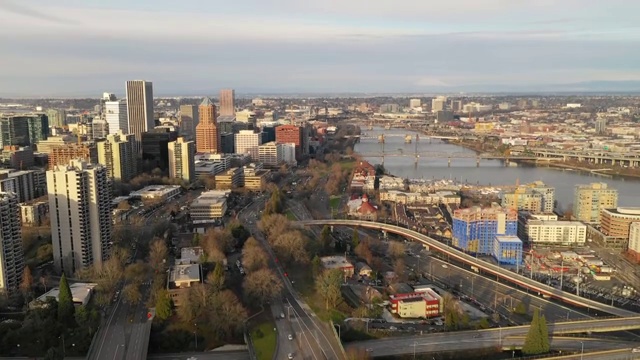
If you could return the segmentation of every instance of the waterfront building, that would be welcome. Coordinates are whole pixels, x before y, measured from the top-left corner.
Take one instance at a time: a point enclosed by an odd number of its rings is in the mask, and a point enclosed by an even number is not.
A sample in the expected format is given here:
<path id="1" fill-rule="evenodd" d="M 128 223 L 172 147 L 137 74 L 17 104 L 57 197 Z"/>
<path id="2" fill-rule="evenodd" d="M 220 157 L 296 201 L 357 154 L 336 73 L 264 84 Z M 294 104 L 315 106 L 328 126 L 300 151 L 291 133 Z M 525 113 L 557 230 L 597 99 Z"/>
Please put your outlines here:
<path id="1" fill-rule="evenodd" d="M 453 245 L 465 251 L 482 254 L 490 255 L 494 253 L 494 240 L 497 235 L 517 236 L 517 211 L 512 209 L 505 209 L 499 206 L 495 205 L 489 208 L 485 208 L 475 207 L 455 210 L 452 217 L 453 221 L 452 231 L 453 241 Z"/>
<path id="2" fill-rule="evenodd" d="M 232 89 L 221 89 L 220 92 L 220 116 L 235 116 L 235 91 Z"/>
<path id="3" fill-rule="evenodd" d="M 21 233 L 20 212 L 18 205 L 18 198 L 14 193 L 6 192 L 0 192 L 0 222 L 2 225 L 0 228 L 0 294 L 10 295 L 18 291 L 21 283 L 25 265 Z"/>
<path id="4" fill-rule="evenodd" d="M 431 109 L 432 113 L 437 113 L 438 111 L 442 111 L 446 109 L 446 101 L 447 101 L 446 97 L 441 96 L 437 96 L 439 97 L 432 99 L 432 105 Z"/>
<path id="5" fill-rule="evenodd" d="M 72 160 L 66 165 L 57 165 L 51 170 L 47 171 L 47 185 L 51 223 L 54 264 L 56 271 L 71 275 L 77 271 L 94 265 L 100 267 L 108 257 L 110 248 L 112 226 L 111 211 L 111 194 L 106 167 L 92 164 L 79 160 Z"/>
<path id="6" fill-rule="evenodd" d="M 518 219 L 518 235 L 520 239 L 533 245 L 572 246 L 584 246 L 586 241 L 587 231 L 587 226 L 581 222 L 575 221 L 558 221 L 556 214 L 540 215 L 533 214 L 526 212 L 520 212 Z"/>
<path id="7" fill-rule="evenodd" d="M 536 192 L 532 189 L 524 187 L 519 187 L 511 192 L 503 193 L 502 198 L 501 205 L 506 208 L 534 212 L 543 212 L 543 198 L 542 194 Z"/>
<path id="8" fill-rule="evenodd" d="M 617 190 L 608 188 L 607 183 L 592 183 L 588 185 L 576 185 L 574 191 L 573 218 L 588 224 L 598 224 L 600 221 L 600 212 L 602 208 L 612 209 L 618 207 L 618 194 Z"/>
<path id="9" fill-rule="evenodd" d="M 168 145 L 169 167 L 169 174 L 170 178 L 182 179 L 183 181 L 190 182 L 195 181 L 195 143 L 192 141 L 185 141 L 183 137 L 179 137 L 176 141 L 170 142 Z"/>

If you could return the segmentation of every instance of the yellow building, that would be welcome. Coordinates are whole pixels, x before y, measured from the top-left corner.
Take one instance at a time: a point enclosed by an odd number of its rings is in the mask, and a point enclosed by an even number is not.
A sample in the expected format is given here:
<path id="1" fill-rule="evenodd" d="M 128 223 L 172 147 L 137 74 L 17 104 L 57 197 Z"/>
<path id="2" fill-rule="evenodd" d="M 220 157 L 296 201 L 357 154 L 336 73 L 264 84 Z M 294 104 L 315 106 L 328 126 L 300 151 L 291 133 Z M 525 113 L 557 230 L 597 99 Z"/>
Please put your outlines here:
<path id="1" fill-rule="evenodd" d="M 476 122 L 474 128 L 474 132 L 479 133 L 486 133 L 491 131 L 494 130 L 495 125 L 491 122 Z"/>

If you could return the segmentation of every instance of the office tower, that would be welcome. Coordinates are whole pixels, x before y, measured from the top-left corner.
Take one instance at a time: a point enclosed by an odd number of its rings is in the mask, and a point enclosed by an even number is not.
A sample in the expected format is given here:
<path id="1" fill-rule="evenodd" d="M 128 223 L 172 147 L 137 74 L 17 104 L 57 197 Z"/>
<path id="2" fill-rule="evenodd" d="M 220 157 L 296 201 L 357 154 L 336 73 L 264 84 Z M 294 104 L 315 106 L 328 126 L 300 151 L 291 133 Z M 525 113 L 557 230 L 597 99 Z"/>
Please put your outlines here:
<path id="1" fill-rule="evenodd" d="M 410 99 L 409 104 L 410 108 L 416 108 L 421 107 L 421 99 Z"/>
<path id="2" fill-rule="evenodd" d="M 616 208 L 618 205 L 618 192 L 614 189 L 609 189 L 607 183 L 592 183 L 588 185 L 576 185 L 574 191 L 573 216 L 576 220 L 591 224 L 598 224 L 600 221 L 600 213 L 602 208 Z"/>
<path id="3" fill-rule="evenodd" d="M 220 129 L 218 127 L 216 119 L 216 108 L 209 98 L 205 97 L 200 105 L 198 109 L 199 115 L 199 122 L 196 128 L 196 144 L 198 153 L 221 153 Z"/>
<path id="4" fill-rule="evenodd" d="M 16 194 L 5 192 L 0 193 L 0 222 L 2 225 L 0 228 L 0 294 L 11 294 L 16 292 L 19 288 L 25 266 L 21 232 L 20 210 L 18 206 L 18 200 Z"/>
<path id="5" fill-rule="evenodd" d="M 600 117 L 596 119 L 595 124 L 595 129 L 597 134 L 605 134 L 606 132 L 607 119 L 603 117 Z"/>
<path id="6" fill-rule="evenodd" d="M 230 154 L 234 153 L 235 149 L 235 135 L 232 133 L 221 133 L 221 152 L 224 154 Z"/>
<path id="7" fill-rule="evenodd" d="M 128 133 L 134 134 L 137 142 L 141 142 L 141 134 L 154 128 L 154 110 L 153 97 L 152 82 L 142 80 L 126 81 L 126 86 L 128 129 Z M 136 150 L 141 153 L 140 147 Z"/>
<path id="8" fill-rule="evenodd" d="M 432 99 L 432 112 L 435 113 L 445 110 L 446 101 L 446 97 L 440 96 L 439 97 Z"/>
<path id="9" fill-rule="evenodd" d="M 92 164 L 79 160 L 72 160 L 66 165 L 57 165 L 54 169 L 47 171 L 47 184 L 52 234 L 54 266 L 57 271 L 70 275 L 81 269 L 95 265 L 99 267 L 108 258 L 110 246 L 112 226 L 111 211 L 111 191 L 106 168 L 101 165 Z"/>
<path id="10" fill-rule="evenodd" d="M 137 175 L 137 167 L 135 139 L 134 134 L 126 134 L 119 132 L 117 133 L 108 135 L 105 140 L 97 142 L 98 162 L 106 167 L 108 176 L 113 179 L 123 182 L 127 182 Z"/>
<path id="11" fill-rule="evenodd" d="M 48 168 L 51 169 L 58 165 L 65 165 L 74 159 L 80 159 L 94 164 L 98 162 L 98 152 L 95 144 L 89 143 L 80 143 L 78 144 L 73 143 L 64 145 L 54 146 L 49 150 Z"/>
<path id="12" fill-rule="evenodd" d="M 283 163 L 284 159 L 284 144 L 278 144 L 275 142 L 269 142 L 259 146 L 259 160 L 265 167 L 269 167 L 274 168 L 278 166 Z"/>
<path id="13" fill-rule="evenodd" d="M 287 143 L 291 143 L 295 144 L 296 148 L 296 158 L 299 159 L 306 154 L 304 151 L 304 133 L 303 128 L 293 125 L 282 125 L 275 128 L 276 137 L 276 143 L 284 144 Z"/>
<path id="14" fill-rule="evenodd" d="M 261 139 L 261 135 L 251 130 L 242 130 L 235 134 L 235 153 L 240 154 L 245 154 L 250 155 L 253 161 L 258 160 L 259 156 L 259 151 L 258 151 Z"/>
<path id="15" fill-rule="evenodd" d="M 178 133 L 166 127 L 160 127 L 144 133 L 142 135 L 142 147 L 143 159 L 151 162 L 153 167 L 157 167 L 163 170 L 167 170 L 169 162 L 168 147 L 169 142 L 174 141 L 178 138 Z"/>
<path id="16" fill-rule="evenodd" d="M 48 122 L 50 127 L 64 127 L 66 124 L 66 114 L 65 110 L 59 109 L 50 109 L 46 111 L 46 113 L 48 118 Z"/>
<path id="17" fill-rule="evenodd" d="M 199 113 L 197 105 L 181 105 L 180 108 L 179 125 L 180 123 L 180 135 L 188 138 L 189 139 L 195 139 L 195 130 L 199 122 Z"/>
<path id="18" fill-rule="evenodd" d="M 191 182 L 195 181 L 195 145 L 193 141 L 186 141 L 181 136 L 175 141 L 168 143 L 169 165 L 169 178 L 177 178 L 187 182 Z"/>
<path id="19" fill-rule="evenodd" d="M 44 114 L 22 114 L 18 115 L 13 114 L 0 117 L 0 142 L 2 147 L 15 145 L 20 146 L 30 146 L 35 144 L 39 141 L 47 139 L 49 132 L 48 117 Z"/>
<path id="20" fill-rule="evenodd" d="M 119 99 L 121 100 L 109 101 L 105 102 L 105 110 L 104 108 L 105 119 L 108 124 L 109 134 L 115 134 L 121 131 L 125 133 L 129 133 L 129 125 L 127 111 L 127 99 Z"/>
<path id="21" fill-rule="evenodd" d="M 235 91 L 232 89 L 222 89 L 220 92 L 220 116 L 235 116 Z"/>
<path id="22" fill-rule="evenodd" d="M 495 237 L 500 235 L 513 236 L 517 236 L 518 215 L 517 211 L 512 209 L 504 209 L 498 206 L 484 209 L 476 207 L 455 210 L 453 216 L 452 234 L 453 240 L 453 245 L 465 251 L 482 254 L 492 254 Z"/>

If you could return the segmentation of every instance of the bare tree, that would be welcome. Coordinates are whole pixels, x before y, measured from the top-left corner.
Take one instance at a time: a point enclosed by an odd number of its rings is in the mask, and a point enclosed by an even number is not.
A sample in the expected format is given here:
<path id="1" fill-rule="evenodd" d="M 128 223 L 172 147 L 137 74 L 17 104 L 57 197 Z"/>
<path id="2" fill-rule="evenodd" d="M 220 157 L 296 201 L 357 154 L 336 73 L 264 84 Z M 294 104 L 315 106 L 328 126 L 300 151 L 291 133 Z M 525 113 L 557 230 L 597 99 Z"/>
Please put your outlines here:
<path id="1" fill-rule="evenodd" d="M 290 226 L 289 220 L 284 215 L 280 214 L 271 214 L 273 215 L 263 216 L 258 224 L 259 229 L 266 235 L 267 239 L 271 242 L 274 235 L 280 234 L 286 231 Z"/>
<path id="2" fill-rule="evenodd" d="M 262 304 L 263 303 L 274 298 L 280 294 L 283 286 L 280 280 L 272 270 L 265 268 L 253 272 L 249 272 L 243 282 L 243 288 L 245 295 L 249 298 Z"/>
<path id="3" fill-rule="evenodd" d="M 250 272 L 255 271 L 259 269 L 264 268 L 268 265 L 268 256 L 264 249 L 258 241 L 255 238 L 251 237 L 245 242 L 242 252 L 242 262 L 243 266 L 246 270 Z"/>
<path id="4" fill-rule="evenodd" d="M 344 275 L 343 271 L 340 269 L 333 269 L 322 272 L 316 280 L 316 287 L 318 294 L 324 297 L 326 309 L 332 308 L 336 306 L 341 298 L 341 285 L 343 281 Z"/>
<path id="5" fill-rule="evenodd" d="M 357 256 L 365 260 L 368 265 L 372 266 L 373 259 L 373 255 L 369 247 L 369 243 L 367 240 L 360 242 L 356 247 L 354 251 Z"/>
<path id="6" fill-rule="evenodd" d="M 287 263 L 294 263 L 304 264 L 309 261 L 309 256 L 306 249 L 307 242 L 308 240 L 304 234 L 298 230 L 291 230 L 277 236 L 272 243 L 274 250 L 282 260 Z"/>
<path id="7" fill-rule="evenodd" d="M 166 243 L 162 239 L 156 238 L 151 242 L 149 252 L 149 256 L 150 264 L 156 273 L 163 273 L 166 269 L 166 262 L 168 255 L 168 249 Z"/>
<path id="8" fill-rule="evenodd" d="M 404 252 L 404 246 L 402 243 L 394 241 L 389 241 L 388 246 L 388 252 L 389 256 L 395 259 L 404 258 L 405 253 Z"/>
<path id="9" fill-rule="evenodd" d="M 139 285 L 134 283 L 130 283 L 126 285 L 125 285 L 123 289 L 123 294 L 127 302 L 131 304 L 136 304 L 140 302 L 142 298 L 142 295 L 139 288 Z"/>
<path id="10" fill-rule="evenodd" d="M 404 260 L 403 258 L 396 258 L 394 261 L 394 271 L 396 275 L 396 281 L 400 282 L 405 281 L 406 281 L 407 278 L 406 273 L 407 271 Z"/>
<path id="11" fill-rule="evenodd" d="M 126 266 L 124 272 L 124 276 L 126 280 L 132 283 L 139 284 L 146 280 L 149 276 L 150 269 L 148 264 L 141 261 L 136 261 L 138 262 Z"/>
<path id="12" fill-rule="evenodd" d="M 212 229 L 207 231 L 204 236 L 202 240 L 202 245 L 203 249 L 207 255 L 208 261 L 213 262 L 219 262 L 223 260 L 227 251 L 231 246 L 232 239 L 230 233 L 216 229 Z"/>

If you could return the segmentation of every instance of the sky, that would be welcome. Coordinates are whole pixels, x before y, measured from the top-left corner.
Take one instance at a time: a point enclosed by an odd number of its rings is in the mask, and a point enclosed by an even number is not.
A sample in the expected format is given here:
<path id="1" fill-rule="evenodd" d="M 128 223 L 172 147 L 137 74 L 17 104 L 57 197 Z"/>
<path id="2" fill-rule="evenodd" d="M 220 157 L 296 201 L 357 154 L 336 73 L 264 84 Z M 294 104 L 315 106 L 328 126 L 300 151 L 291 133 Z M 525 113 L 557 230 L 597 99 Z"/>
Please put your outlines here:
<path id="1" fill-rule="evenodd" d="M 108 0 L 0 0 L 0 96 L 84 96 L 99 97 L 104 91 L 123 95 L 125 80 L 140 79 L 153 81 L 155 95 L 184 95 L 215 94 L 220 88 L 233 88 L 240 93 L 296 92 L 367 93 L 424 92 L 452 90 L 533 89 L 555 84 L 568 84 L 598 81 L 640 81 L 640 0 L 225 0 Z"/>

